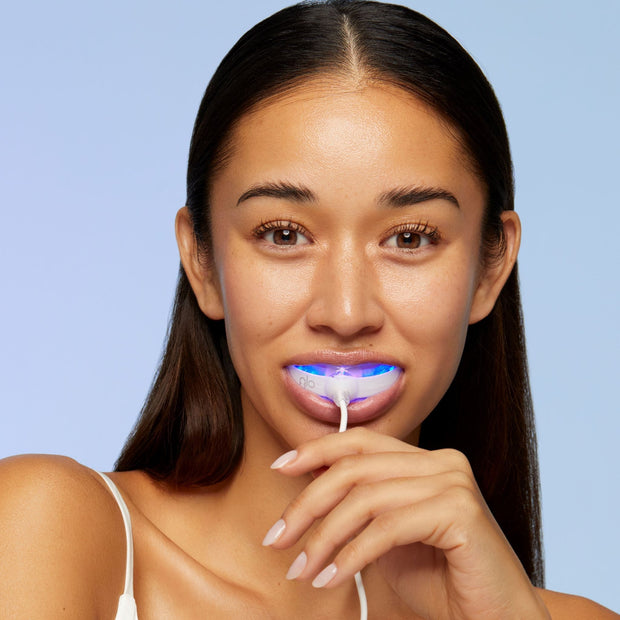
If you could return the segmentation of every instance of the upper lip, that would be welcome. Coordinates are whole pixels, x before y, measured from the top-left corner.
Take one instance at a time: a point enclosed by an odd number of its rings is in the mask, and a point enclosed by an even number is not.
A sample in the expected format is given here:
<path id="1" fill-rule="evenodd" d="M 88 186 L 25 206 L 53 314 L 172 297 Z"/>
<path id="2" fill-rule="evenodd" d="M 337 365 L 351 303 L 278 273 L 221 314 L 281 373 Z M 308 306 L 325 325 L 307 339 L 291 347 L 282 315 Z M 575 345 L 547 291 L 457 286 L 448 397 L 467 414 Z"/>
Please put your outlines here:
<path id="1" fill-rule="evenodd" d="M 286 361 L 284 366 L 299 365 L 306 365 L 319 363 L 335 365 L 355 365 L 365 363 L 383 363 L 403 368 L 403 364 L 392 356 L 377 351 L 373 351 L 366 349 L 358 349 L 346 351 L 331 349 L 322 349 L 298 354 Z"/>

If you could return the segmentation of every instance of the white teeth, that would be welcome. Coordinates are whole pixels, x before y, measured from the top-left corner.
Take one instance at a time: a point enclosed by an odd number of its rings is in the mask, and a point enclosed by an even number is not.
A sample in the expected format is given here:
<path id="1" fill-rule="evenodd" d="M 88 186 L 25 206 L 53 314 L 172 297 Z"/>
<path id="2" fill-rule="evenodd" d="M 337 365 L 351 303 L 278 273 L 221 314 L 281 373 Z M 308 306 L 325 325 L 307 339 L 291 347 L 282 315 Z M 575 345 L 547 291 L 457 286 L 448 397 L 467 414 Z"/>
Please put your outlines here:
<path id="1" fill-rule="evenodd" d="M 388 389 L 397 381 L 402 371 L 398 366 L 384 373 L 372 376 L 358 377 L 346 375 L 326 376 L 309 373 L 295 366 L 289 366 L 288 371 L 293 380 L 303 388 L 335 401 L 335 394 L 346 394 L 349 401 L 370 397 Z"/>

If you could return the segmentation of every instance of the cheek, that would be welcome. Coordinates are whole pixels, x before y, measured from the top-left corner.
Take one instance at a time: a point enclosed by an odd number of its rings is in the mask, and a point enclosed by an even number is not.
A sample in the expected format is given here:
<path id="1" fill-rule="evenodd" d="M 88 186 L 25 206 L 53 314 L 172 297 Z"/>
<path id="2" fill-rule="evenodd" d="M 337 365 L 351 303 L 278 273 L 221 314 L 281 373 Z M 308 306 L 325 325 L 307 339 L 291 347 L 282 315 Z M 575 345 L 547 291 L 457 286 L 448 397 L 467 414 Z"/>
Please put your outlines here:
<path id="1" fill-rule="evenodd" d="M 268 344 L 296 323 L 302 316 L 310 295 L 309 283 L 312 279 L 308 267 L 274 263 L 269 265 L 259 261 L 253 253 L 247 251 L 243 254 L 230 254 L 221 261 L 219 271 L 227 332 L 231 353 L 245 342 L 250 345 Z"/>
<path id="2" fill-rule="evenodd" d="M 408 395 L 405 410 L 410 413 L 394 420 L 396 434 L 403 438 L 408 437 L 435 408 L 451 384 L 459 365 L 467 335 L 469 311 L 472 297 L 472 288 L 467 270 L 448 270 L 426 274 L 423 270 L 410 277 L 407 286 L 391 283 L 389 297 L 401 301 L 392 307 L 392 317 L 398 338 L 408 349 L 406 357 L 410 364 L 407 370 Z"/>
<path id="3" fill-rule="evenodd" d="M 232 361 L 243 388 L 243 392 L 255 409 L 265 412 L 274 408 L 270 400 L 274 383 L 279 381 L 279 370 L 283 351 L 289 353 L 292 329 L 304 315 L 310 293 L 308 283 L 312 278 L 304 269 L 283 265 L 267 265 L 254 254 L 246 249 L 244 253 L 230 253 L 221 260 L 219 269 L 227 342 Z"/>
<path id="4" fill-rule="evenodd" d="M 432 365 L 433 359 L 438 366 L 445 366 L 449 372 L 458 365 L 467 332 L 474 289 L 476 266 L 465 256 L 461 256 L 459 260 L 447 260 L 429 267 L 411 271 L 405 276 L 386 278 L 384 286 L 385 297 L 392 300 L 392 309 L 394 321 L 402 338 L 415 347 L 415 351 Z"/>

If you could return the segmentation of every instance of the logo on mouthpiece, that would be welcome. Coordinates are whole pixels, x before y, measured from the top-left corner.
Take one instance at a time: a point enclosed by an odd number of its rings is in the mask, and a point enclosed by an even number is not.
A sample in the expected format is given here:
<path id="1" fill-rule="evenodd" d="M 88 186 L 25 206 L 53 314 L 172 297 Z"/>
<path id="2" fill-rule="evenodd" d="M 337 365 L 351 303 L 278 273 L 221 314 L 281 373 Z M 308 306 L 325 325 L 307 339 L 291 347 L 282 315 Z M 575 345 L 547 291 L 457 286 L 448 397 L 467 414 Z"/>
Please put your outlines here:
<path id="1" fill-rule="evenodd" d="M 287 368 L 290 375 L 301 387 L 337 403 L 344 399 L 348 402 L 367 398 L 390 388 L 398 379 L 402 371 L 399 367 L 385 364 L 364 363 L 356 365 L 337 365 L 325 364 L 303 365 L 292 365 Z"/>

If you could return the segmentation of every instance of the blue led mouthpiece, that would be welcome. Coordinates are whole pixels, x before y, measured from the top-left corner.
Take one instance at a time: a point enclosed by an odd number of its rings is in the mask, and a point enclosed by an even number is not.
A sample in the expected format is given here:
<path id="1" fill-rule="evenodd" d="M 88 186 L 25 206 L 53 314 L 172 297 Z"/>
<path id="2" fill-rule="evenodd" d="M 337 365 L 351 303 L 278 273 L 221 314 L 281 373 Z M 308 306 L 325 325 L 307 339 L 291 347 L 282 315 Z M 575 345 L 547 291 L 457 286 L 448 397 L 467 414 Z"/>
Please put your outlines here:
<path id="1" fill-rule="evenodd" d="M 381 375 L 392 370 L 397 367 L 391 365 L 381 364 L 366 363 L 350 366 L 340 366 L 327 364 L 299 365 L 294 367 L 309 374 L 323 376 L 345 376 L 364 377 Z"/>
<path id="2" fill-rule="evenodd" d="M 356 400 L 367 398 L 390 388 L 398 379 L 402 371 L 399 367 L 386 364 L 365 363 L 354 365 L 333 365 L 329 364 L 293 365 L 288 367 L 288 371 L 293 380 L 302 387 L 338 404 L 343 400 L 347 403 Z"/>

